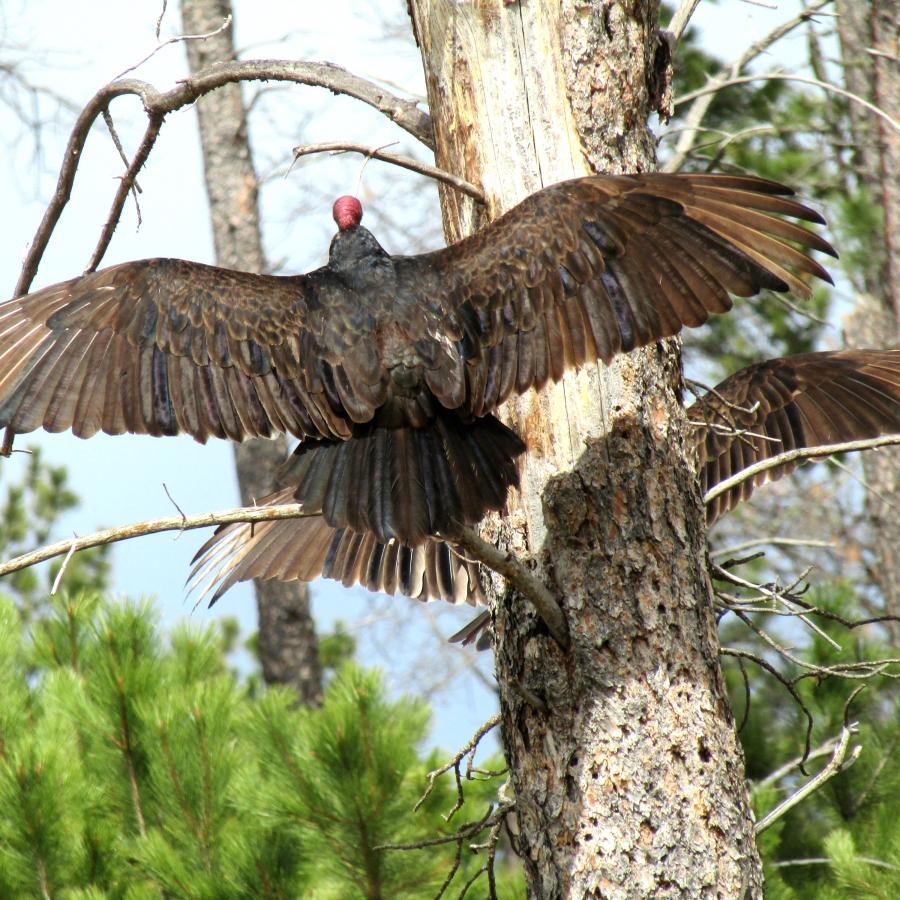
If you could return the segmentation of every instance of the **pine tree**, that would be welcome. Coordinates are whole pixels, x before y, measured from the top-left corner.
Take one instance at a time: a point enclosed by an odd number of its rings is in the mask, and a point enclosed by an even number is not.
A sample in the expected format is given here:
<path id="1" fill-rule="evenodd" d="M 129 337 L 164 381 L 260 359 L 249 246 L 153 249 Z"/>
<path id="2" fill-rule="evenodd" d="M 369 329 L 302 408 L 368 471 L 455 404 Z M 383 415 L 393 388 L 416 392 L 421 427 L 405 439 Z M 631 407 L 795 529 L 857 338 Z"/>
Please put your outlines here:
<path id="1" fill-rule="evenodd" d="M 0 600 L 0 821 L 0 897 L 40 897 L 433 897 L 451 874 L 456 843 L 432 841 L 452 836 L 456 826 L 443 818 L 456 796 L 449 779 L 443 779 L 413 813 L 439 755 L 420 756 L 430 717 L 421 701 L 387 699 L 379 674 L 345 663 L 331 680 L 321 710 L 299 708 L 290 689 L 270 689 L 257 699 L 227 668 L 228 635 L 211 627 L 182 626 L 164 641 L 149 603 L 116 603 L 85 593 L 53 598 L 48 614 L 34 625 L 29 639 L 23 618 L 9 599 Z M 484 815 L 502 782 L 496 778 L 467 785 L 465 809 Z M 482 866 L 482 859 L 466 852 L 451 884 L 456 893 Z M 515 895 L 517 875 L 505 867 L 500 892 Z M 420 850 L 388 850 L 382 845 L 424 842 Z M 470 844 L 485 840 L 488 830 L 475 828 L 468 837 Z"/>

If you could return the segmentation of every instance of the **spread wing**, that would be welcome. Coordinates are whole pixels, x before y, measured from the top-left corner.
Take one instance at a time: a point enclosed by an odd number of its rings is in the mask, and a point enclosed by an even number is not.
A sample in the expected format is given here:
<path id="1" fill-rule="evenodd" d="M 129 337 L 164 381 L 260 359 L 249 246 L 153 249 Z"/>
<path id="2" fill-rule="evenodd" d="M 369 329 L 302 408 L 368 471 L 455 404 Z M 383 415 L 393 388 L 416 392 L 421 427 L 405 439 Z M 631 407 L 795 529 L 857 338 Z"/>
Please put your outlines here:
<path id="1" fill-rule="evenodd" d="M 82 438 L 97 433 L 189 434 L 201 442 L 212 436 L 240 439 L 284 431 L 300 436 L 348 437 L 353 420 L 368 421 L 382 400 L 384 375 L 367 332 L 368 323 L 356 299 L 322 269 L 305 276 L 283 277 L 250 274 L 174 259 L 153 259 L 122 264 L 77 278 L 0 305 L 0 426 L 21 434 L 41 427 L 54 432 L 70 428 Z"/>
<path id="2" fill-rule="evenodd" d="M 695 423 L 699 470 L 703 492 L 753 464 L 792 449 L 814 447 L 900 433 L 900 351 L 852 350 L 837 352 L 811 353 L 773 360 L 745 368 L 730 377 L 690 407 L 687 416 Z M 712 500 L 706 509 L 709 525 L 748 497 L 757 486 L 790 473 L 799 463 L 789 462 L 760 473 Z"/>
<path id="3" fill-rule="evenodd" d="M 236 583 L 254 578 L 309 581 L 321 576 L 339 581 L 347 587 L 359 584 L 373 591 L 402 595 L 422 601 L 439 599 L 452 603 L 482 604 L 486 602 L 478 577 L 476 565 L 443 540 L 429 540 L 414 547 L 406 546 L 397 541 L 381 542 L 371 533 L 331 527 L 321 515 L 303 518 L 251 524 L 242 523 L 220 527 L 196 554 L 190 579 L 193 588 L 201 589 L 201 599 L 215 587 L 210 606 Z M 275 505 L 293 502 L 293 490 L 287 489 L 270 494 L 259 505 Z"/>
<path id="4" fill-rule="evenodd" d="M 829 274 L 807 254 L 812 248 L 836 256 L 827 241 L 789 218 L 822 224 L 816 212 L 790 198 L 791 189 L 759 178 L 727 175 L 674 175 L 652 173 L 626 176 L 595 176 L 561 183 L 536 193 L 476 234 L 441 251 L 396 260 L 398 275 L 407 292 L 439 319 L 447 342 L 459 342 L 465 359 L 470 411 L 478 416 L 516 393 L 561 378 L 565 369 L 598 359 L 607 362 L 616 354 L 674 334 L 686 325 L 694 327 L 731 308 L 730 294 L 749 297 L 764 288 L 808 296 L 811 290 L 801 277 L 809 274 L 830 282 Z M 459 406 L 461 373 L 449 365 L 431 375 L 430 388 L 449 406 Z"/>

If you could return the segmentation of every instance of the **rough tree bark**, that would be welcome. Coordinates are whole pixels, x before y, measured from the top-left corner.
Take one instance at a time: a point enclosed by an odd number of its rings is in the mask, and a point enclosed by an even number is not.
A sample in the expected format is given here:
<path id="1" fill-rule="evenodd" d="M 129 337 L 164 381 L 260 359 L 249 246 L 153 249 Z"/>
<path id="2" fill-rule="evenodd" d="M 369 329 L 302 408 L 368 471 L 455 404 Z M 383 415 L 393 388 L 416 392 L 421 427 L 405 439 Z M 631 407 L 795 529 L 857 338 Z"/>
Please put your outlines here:
<path id="1" fill-rule="evenodd" d="M 848 105 L 855 152 L 854 166 L 860 182 L 882 211 L 882 239 L 874 243 L 861 282 L 855 311 L 846 326 L 847 341 L 854 346 L 900 346 L 900 176 L 900 133 L 856 103 Z M 860 3 L 855 0 L 838 0 L 836 19 L 847 88 L 882 108 L 896 121 L 900 121 L 900 0 L 874 0 L 870 3 Z M 887 448 L 877 453 L 864 454 L 863 465 L 868 490 L 866 501 L 878 567 L 875 574 L 884 597 L 885 612 L 900 616 L 900 470 L 900 450 Z M 900 638 L 900 627 L 893 625 L 894 639 Z"/>
<path id="2" fill-rule="evenodd" d="M 230 84 L 201 98 L 196 105 L 198 116 L 217 264 L 227 267 L 260 272 L 268 270 L 261 243 L 256 178 L 247 137 L 246 116 L 239 84 Z M 264 679 L 267 683 L 292 685 L 304 704 L 317 705 L 321 702 L 322 688 L 317 642 L 306 583 L 256 580 L 254 584 L 259 618 L 258 650 Z M 287 455 L 287 441 L 282 435 L 274 440 L 256 439 L 234 446 L 241 502 L 247 506 L 275 489 L 274 474 Z M 229 0 L 182 0 L 181 9 L 185 34 L 207 34 L 217 29 L 232 12 Z M 192 73 L 219 61 L 235 59 L 232 27 L 204 40 L 185 42 Z"/>
<path id="3" fill-rule="evenodd" d="M 490 526 L 491 536 L 530 558 L 564 605 L 572 635 L 572 650 L 564 653 L 517 598 L 502 592 L 494 600 L 496 665 L 501 697 L 504 742 L 517 799 L 515 847 L 523 858 L 531 897 L 760 897 L 762 878 L 739 747 L 719 665 L 719 649 L 705 564 L 704 519 L 683 438 L 678 347 L 670 342 L 628 356 L 610 368 L 596 366 L 567 377 L 560 386 L 510 404 L 506 416 L 529 443 L 521 494 L 511 500 L 509 517 Z M 591 171 L 645 171 L 654 165 L 654 142 L 646 122 L 658 103 L 659 69 L 666 69 L 657 34 L 657 3 L 620 0 L 447 3 L 440 0 L 411 0 L 410 8 L 425 67 L 439 165 L 483 187 L 491 218 L 543 185 Z M 442 189 L 446 236 L 454 240 L 477 224 L 478 212 L 469 199 Z"/>

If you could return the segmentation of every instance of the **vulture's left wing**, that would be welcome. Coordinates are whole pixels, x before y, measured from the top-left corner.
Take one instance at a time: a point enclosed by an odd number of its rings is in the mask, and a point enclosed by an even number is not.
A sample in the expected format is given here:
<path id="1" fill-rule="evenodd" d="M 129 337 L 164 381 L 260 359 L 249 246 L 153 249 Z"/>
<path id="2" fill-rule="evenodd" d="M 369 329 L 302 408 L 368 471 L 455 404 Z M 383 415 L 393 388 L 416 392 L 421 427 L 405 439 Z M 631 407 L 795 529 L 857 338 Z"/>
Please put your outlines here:
<path id="1" fill-rule="evenodd" d="M 539 191 L 471 237 L 437 252 L 397 260 L 398 274 L 407 291 L 441 320 L 445 339 L 461 342 L 469 364 L 470 409 L 478 416 L 517 392 L 561 378 L 565 369 L 598 359 L 608 362 L 614 355 L 677 333 L 684 325 L 697 326 L 732 307 L 730 295 L 750 296 L 765 288 L 808 296 L 811 290 L 802 278 L 808 274 L 830 282 L 829 274 L 807 254 L 812 248 L 836 256 L 828 241 L 789 218 L 822 224 L 817 212 L 790 198 L 792 190 L 773 182 L 748 176 L 651 174 L 596 176 L 564 182 Z"/>

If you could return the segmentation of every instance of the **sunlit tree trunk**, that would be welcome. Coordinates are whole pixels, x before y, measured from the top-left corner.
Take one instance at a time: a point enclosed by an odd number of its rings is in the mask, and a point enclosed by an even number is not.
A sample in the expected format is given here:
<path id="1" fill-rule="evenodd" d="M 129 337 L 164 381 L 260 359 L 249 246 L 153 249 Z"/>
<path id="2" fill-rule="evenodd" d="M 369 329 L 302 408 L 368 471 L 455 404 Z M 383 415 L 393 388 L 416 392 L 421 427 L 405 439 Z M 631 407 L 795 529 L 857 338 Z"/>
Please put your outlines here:
<path id="1" fill-rule="evenodd" d="M 860 181 L 882 213 L 881 229 L 872 245 L 866 270 L 862 272 L 855 313 L 847 324 L 847 341 L 856 346 L 900 346 L 900 132 L 858 104 L 850 103 L 849 109 L 855 157 L 853 161 Z M 851 0 L 838 0 L 836 21 L 841 44 L 842 60 L 847 88 L 883 109 L 895 122 L 900 119 L 900 0 L 875 0 L 869 4 Z M 877 453 L 864 454 L 863 463 L 867 487 L 867 506 L 877 561 L 875 576 L 884 595 L 886 612 L 900 616 L 900 450 L 887 448 Z M 892 625 L 895 637 L 900 637 L 900 626 Z"/>
<path id="2" fill-rule="evenodd" d="M 573 647 L 564 653 L 516 595 L 494 591 L 495 645 L 505 744 L 517 802 L 514 844 L 524 860 L 531 897 L 758 897 L 762 879 L 740 752 L 720 670 L 718 643 L 706 571 L 703 515 L 684 441 L 678 346 L 668 342 L 625 357 L 610 368 L 590 366 L 556 387 L 509 404 L 505 416 L 529 442 L 521 493 L 511 500 L 509 517 L 488 527 L 492 537 L 535 561 L 536 570 L 556 592 L 568 618 Z M 568 177 L 599 171 L 645 171 L 654 167 L 654 141 L 646 122 L 658 104 L 666 58 L 657 36 L 656 3 L 612 0 L 449 3 L 412 0 L 410 7 L 424 62 L 439 165 L 483 187 L 492 218 L 538 188 Z M 481 211 L 462 195 L 441 189 L 447 239 L 455 239 L 480 224 Z"/>
<path id="3" fill-rule="evenodd" d="M 199 99 L 197 106 L 217 264 L 247 271 L 265 272 L 267 268 L 261 240 L 256 178 L 247 137 L 246 115 L 239 84 L 230 84 Z M 254 581 L 259 617 L 258 650 L 265 682 L 294 686 L 303 703 L 318 705 L 322 689 L 315 630 L 310 611 L 308 586 L 302 582 Z M 242 504 L 250 505 L 275 489 L 274 474 L 287 455 L 286 439 L 282 435 L 275 440 L 253 439 L 234 446 Z M 229 0 L 182 0 L 181 9 L 185 34 L 205 34 L 215 31 L 232 12 Z M 232 27 L 201 41 L 186 41 L 189 62 L 192 73 L 219 61 L 235 58 Z"/>

